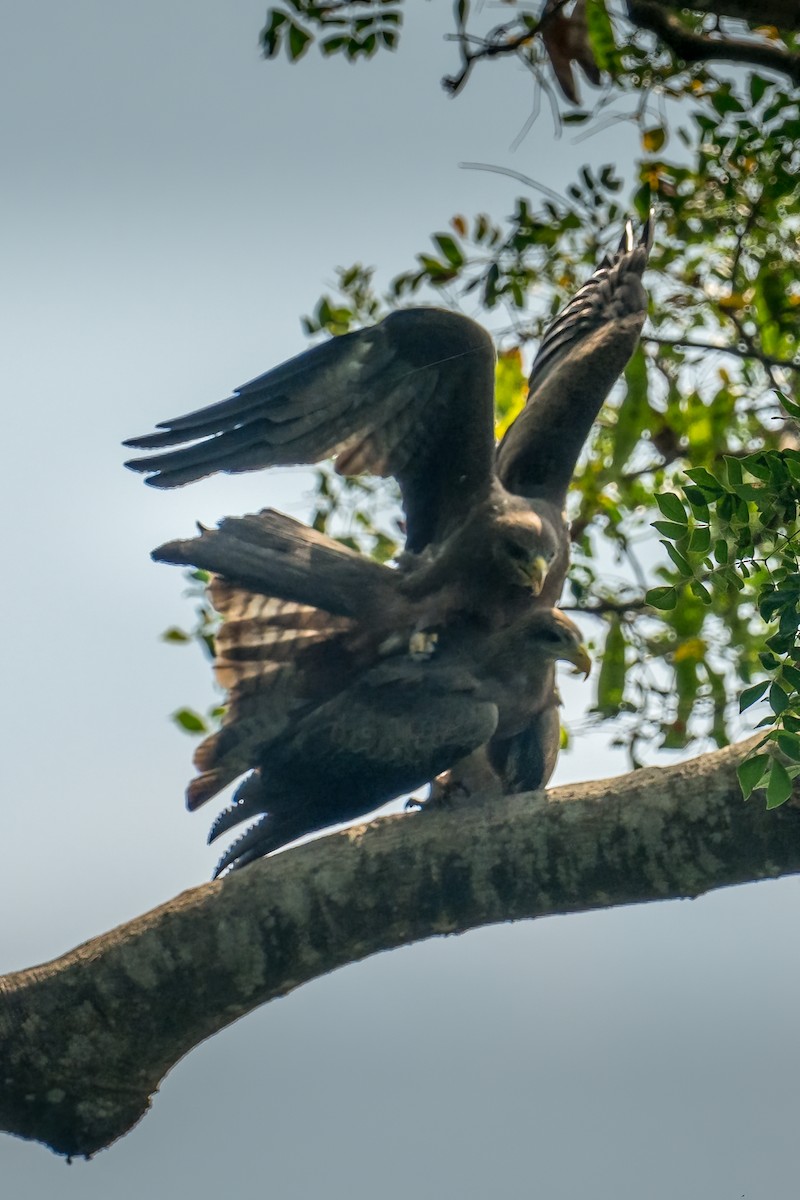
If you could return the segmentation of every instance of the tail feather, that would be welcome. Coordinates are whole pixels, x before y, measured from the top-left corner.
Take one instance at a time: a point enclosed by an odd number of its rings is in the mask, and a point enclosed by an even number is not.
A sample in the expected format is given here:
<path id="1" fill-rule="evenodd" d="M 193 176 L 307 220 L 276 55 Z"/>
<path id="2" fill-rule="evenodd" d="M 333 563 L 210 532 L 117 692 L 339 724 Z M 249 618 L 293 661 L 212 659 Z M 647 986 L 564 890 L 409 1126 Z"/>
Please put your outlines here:
<path id="1" fill-rule="evenodd" d="M 230 806 L 223 810 L 213 822 L 207 839 L 209 844 L 236 825 L 265 812 L 265 794 L 261 772 L 257 770 L 250 773 L 240 785 L 234 795 Z"/>
<path id="2" fill-rule="evenodd" d="M 234 841 L 217 863 L 213 877 L 218 878 L 222 873 L 239 869 L 303 836 L 318 826 L 314 824 L 309 825 L 301 819 L 288 817 L 282 810 L 279 816 L 267 812 L 257 820 L 238 838 Z"/>
<path id="3" fill-rule="evenodd" d="M 199 567 L 221 576 L 230 583 L 267 597 L 276 598 L 358 620 L 380 615 L 389 607 L 400 604 L 396 572 L 349 549 L 332 539 L 274 510 L 264 510 L 258 514 L 224 519 L 216 530 L 203 529 L 197 538 L 166 543 L 152 553 L 155 560 Z"/>
<path id="4" fill-rule="evenodd" d="M 229 612 L 263 611 L 267 616 L 225 619 L 216 638 L 215 673 L 218 683 L 228 691 L 228 704 L 221 728 L 198 745 L 193 762 L 200 773 L 187 788 L 187 805 L 193 811 L 260 761 L 270 746 L 285 732 L 296 715 L 312 701 L 320 702 L 344 685 L 359 661 L 360 641 L 351 639 L 352 621 L 303 606 L 248 594 L 225 584 L 225 609 Z"/>
<path id="5" fill-rule="evenodd" d="M 256 821 L 254 825 L 232 844 L 216 865 L 212 878 L 216 879 L 228 869 L 238 869 L 277 848 L 273 843 L 275 839 L 270 836 L 271 819 L 268 814 Z M 279 838 L 278 845 L 282 844 Z"/>

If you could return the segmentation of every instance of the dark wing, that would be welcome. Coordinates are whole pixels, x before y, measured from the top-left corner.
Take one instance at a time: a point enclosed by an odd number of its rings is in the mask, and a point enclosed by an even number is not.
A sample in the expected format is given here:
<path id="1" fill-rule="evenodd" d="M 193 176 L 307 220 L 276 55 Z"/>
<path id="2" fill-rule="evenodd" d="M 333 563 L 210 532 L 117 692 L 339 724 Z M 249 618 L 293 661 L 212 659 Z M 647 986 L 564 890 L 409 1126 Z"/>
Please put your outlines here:
<path id="1" fill-rule="evenodd" d="M 312 463 L 335 454 L 340 474 L 369 473 L 398 478 L 407 518 L 408 550 L 417 551 L 442 536 L 460 517 L 464 506 L 487 489 L 493 468 L 494 346 L 487 332 L 466 317 L 434 308 L 400 310 L 373 327 L 344 335 L 303 353 L 237 389 L 234 397 L 193 413 L 159 423 L 160 432 L 124 443 L 136 449 L 158 449 L 159 453 L 130 461 L 127 466 L 150 475 L 146 482 L 160 488 L 176 487 L 219 471 L 234 473 L 283 464 Z M 159 452 L 171 445 L 181 449 Z"/>
<path id="2" fill-rule="evenodd" d="M 478 695 L 479 684 L 467 667 L 421 664 L 403 659 L 370 670 L 337 697 L 303 715 L 264 755 L 257 770 L 243 782 L 231 806 L 214 821 L 209 841 L 246 819 L 265 813 L 221 858 L 215 873 L 242 866 L 306 834 L 365 815 L 390 800 L 419 787 L 488 740 L 497 724 L 497 706 Z"/>
<path id="3" fill-rule="evenodd" d="M 648 219 L 638 243 L 634 244 L 631 225 L 627 224 L 618 252 L 605 260 L 548 327 L 530 373 L 528 404 L 507 432 L 497 452 L 497 472 L 503 484 L 514 493 L 533 498 L 542 497 L 562 505 L 579 456 L 603 403 L 636 347 L 647 310 L 647 296 L 641 281 L 652 240 L 652 226 Z"/>
<path id="4" fill-rule="evenodd" d="M 199 567 L 224 577 L 228 582 L 265 596 L 323 609 L 329 613 L 383 626 L 396 620 L 401 623 L 407 606 L 399 591 L 400 577 L 397 572 L 349 549 L 332 539 L 275 510 L 265 509 L 261 513 L 223 519 L 217 529 L 202 528 L 198 537 L 166 543 L 151 553 L 156 561 Z"/>

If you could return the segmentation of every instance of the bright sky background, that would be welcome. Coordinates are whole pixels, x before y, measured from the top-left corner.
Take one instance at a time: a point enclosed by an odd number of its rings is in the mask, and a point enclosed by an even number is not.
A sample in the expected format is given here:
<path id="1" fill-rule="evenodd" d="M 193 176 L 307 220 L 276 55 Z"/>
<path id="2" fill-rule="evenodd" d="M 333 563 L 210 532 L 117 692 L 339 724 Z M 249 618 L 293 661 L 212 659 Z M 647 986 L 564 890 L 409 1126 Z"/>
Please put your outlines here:
<path id="1" fill-rule="evenodd" d="M 208 878 L 218 852 L 204 845 L 208 816 L 188 817 L 182 801 L 193 746 L 166 719 L 176 707 L 211 703 L 209 669 L 196 651 L 162 645 L 159 631 L 189 619 L 180 572 L 149 563 L 149 549 L 204 522 L 274 504 L 302 517 L 307 474 L 222 478 L 162 495 L 122 469 L 121 440 L 164 418 L 207 403 L 305 346 L 299 323 L 341 263 L 374 262 L 384 280 L 405 266 L 455 211 L 508 214 L 518 188 L 508 178 L 458 170 L 464 159 L 504 164 L 562 188 L 580 162 L 628 161 L 633 133 L 626 125 L 578 146 L 555 140 L 546 112 L 516 153 L 509 149 L 533 103 L 530 79 L 509 65 L 486 65 L 456 102 L 446 99 L 437 82 L 454 64 L 448 3 L 410 4 L 402 54 L 357 67 L 312 58 L 296 67 L 260 62 L 257 41 L 266 1 L 148 0 L 123 7 L 94 0 L 35 0 L 5 8 L 0 71 L 3 187 L 2 263 L 5 603 L 2 787 L 4 860 L 0 970 L 44 961 Z M 797 881 L 733 889 L 698 900 L 506 926 L 382 955 L 314 983 L 252 1015 L 191 1054 L 168 1078 L 143 1124 L 109 1152 L 69 1168 L 41 1147 L 0 1136 L 0 1180 L 14 1200 L 268 1194 L 282 1200 L 481 1200 L 493 1195 L 571 1200 L 793 1200 L 797 1193 Z M 596 739 L 563 758 L 559 780 L 588 778 L 625 769 Z M 570 688 L 570 714 L 577 717 L 587 694 Z"/>

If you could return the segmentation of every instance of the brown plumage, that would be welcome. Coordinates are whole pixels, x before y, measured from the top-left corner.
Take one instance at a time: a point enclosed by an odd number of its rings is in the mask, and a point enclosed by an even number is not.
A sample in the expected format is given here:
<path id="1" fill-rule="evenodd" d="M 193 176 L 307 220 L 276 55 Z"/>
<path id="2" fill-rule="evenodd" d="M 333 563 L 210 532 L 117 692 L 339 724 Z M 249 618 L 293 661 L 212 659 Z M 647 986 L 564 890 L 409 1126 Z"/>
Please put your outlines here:
<path id="1" fill-rule="evenodd" d="M 494 422 L 494 346 L 486 331 L 466 317 L 436 309 L 408 309 L 391 314 L 376 326 L 339 337 L 309 350 L 238 389 L 234 397 L 191 414 L 163 422 L 159 433 L 129 440 L 128 445 L 160 452 L 127 463 L 158 488 L 176 487 L 217 471 L 240 472 L 275 465 L 313 461 L 336 454 L 336 470 L 344 475 L 364 471 L 397 477 L 406 514 L 407 554 L 428 556 L 419 566 L 430 574 L 432 557 L 436 559 L 435 575 L 460 588 L 468 587 L 475 562 L 493 564 L 495 625 L 516 615 L 519 587 L 540 594 L 546 574 L 552 577 L 544 600 L 556 601 L 568 564 L 568 530 L 562 509 L 576 460 L 601 403 L 636 345 L 647 306 L 640 279 L 646 260 L 649 232 L 636 247 L 629 227 L 618 255 L 604 262 L 547 331 L 533 368 L 529 403 L 505 436 L 495 463 Z M 506 585 L 513 597 L 510 613 L 497 612 L 498 596 Z M 506 552 L 508 537 L 516 537 L 521 555 Z M 177 450 L 161 448 L 187 442 Z"/>
<path id="2" fill-rule="evenodd" d="M 628 225 L 617 253 L 605 259 L 547 330 L 531 370 L 529 400 L 494 454 L 492 434 L 494 350 L 487 334 L 468 318 L 434 309 L 404 310 L 376 325 L 311 349 L 239 389 L 233 399 L 164 424 L 161 432 L 127 444 L 153 450 L 187 441 L 188 446 L 132 461 L 131 468 L 148 473 L 151 486 L 173 487 L 218 470 L 236 472 L 279 463 L 313 461 L 337 451 L 337 470 L 397 475 L 409 530 L 400 576 L 355 558 L 328 556 L 323 570 L 314 534 L 278 530 L 278 515 L 244 518 L 250 529 L 228 520 L 199 539 L 168 544 L 155 553 L 159 559 L 205 566 L 244 586 L 367 622 L 368 629 L 430 628 L 468 617 L 493 630 L 516 620 L 533 601 L 550 606 L 558 601 L 567 571 L 569 542 L 564 510 L 567 490 L 579 455 L 605 397 L 635 347 L 647 307 L 642 278 L 650 243 L 649 222 L 636 245 Z M 556 710 L 510 744 L 493 746 L 509 789 L 540 787 L 550 775 L 559 743 Z"/>
<path id="3" fill-rule="evenodd" d="M 199 746 L 195 761 L 201 773 L 189 788 L 190 805 L 196 805 L 251 766 L 257 768 L 241 785 L 232 804 L 213 824 L 210 841 L 243 821 L 265 814 L 222 858 L 216 872 L 242 865 L 310 832 L 366 814 L 387 801 L 421 785 L 486 744 L 496 732 L 506 739 L 535 720 L 551 703 L 547 667 L 560 658 L 588 671 L 589 661 L 575 623 L 555 609 L 533 609 L 513 625 L 488 637 L 466 630 L 444 642 L 431 661 L 416 661 L 407 655 L 394 656 L 362 672 L 330 671 L 338 631 L 317 641 L 309 629 L 324 627 L 324 613 L 316 626 L 311 610 L 295 609 L 298 646 L 287 656 L 281 640 L 264 640 L 257 622 L 264 619 L 268 635 L 274 630 L 274 601 L 258 600 L 225 585 L 225 596 L 215 595 L 227 617 L 217 649 L 217 664 L 231 693 L 223 728 Z M 284 606 L 287 632 L 293 615 Z"/>
<path id="4" fill-rule="evenodd" d="M 263 760 L 271 781 L 294 771 L 284 761 L 308 763 L 311 741 L 335 757 L 328 716 L 371 707 L 387 715 L 390 678 L 401 696 L 433 711 L 451 688 L 454 708 L 466 702 L 447 671 L 461 668 L 460 653 L 477 662 L 480 645 L 523 621 L 534 605 L 547 612 L 559 597 L 567 570 L 569 541 L 563 506 L 575 464 L 604 398 L 635 347 L 647 307 L 641 280 L 649 247 L 649 225 L 636 246 L 629 225 L 617 254 L 605 260 L 547 330 L 531 372 L 529 401 L 495 453 L 493 442 L 493 348 L 486 332 L 466 318 L 433 309 L 404 310 L 369 328 L 314 348 L 243 387 L 228 401 L 162 424 L 162 432 L 127 443 L 145 449 L 190 444 L 130 462 L 154 487 L 174 487 L 218 470 L 236 472 L 281 463 L 315 461 L 335 452 L 337 471 L 394 474 L 400 485 L 409 536 L 398 570 L 381 567 L 275 512 L 228 520 L 197 538 L 160 547 L 155 558 L 206 567 L 229 582 L 213 586 L 223 609 L 240 587 L 260 595 L 266 607 L 259 618 L 235 619 L 223 626 L 218 677 L 233 690 L 226 724 L 197 754 L 201 776 L 190 786 L 190 806 L 202 803 L 238 774 Z M 513 718 L 499 719 L 483 756 L 510 791 L 544 786 L 556 760 L 559 732 L 553 655 L 533 655 L 535 706 L 526 703 L 523 688 L 510 689 L 501 706 Z M 432 661 L 416 663 L 405 655 L 412 633 L 432 629 L 440 636 Z M 432 744 L 418 760 L 430 779 L 447 757 L 458 781 L 457 759 Z M 464 778 L 469 778 L 476 748 L 465 735 L 458 748 L 468 758 Z M 325 809 L 328 823 L 343 818 L 344 793 Z M 318 784 L 327 777 L 326 759 L 316 758 Z M 262 796 L 258 781 L 242 794 Z M 387 789 L 388 771 L 372 798 Z"/>

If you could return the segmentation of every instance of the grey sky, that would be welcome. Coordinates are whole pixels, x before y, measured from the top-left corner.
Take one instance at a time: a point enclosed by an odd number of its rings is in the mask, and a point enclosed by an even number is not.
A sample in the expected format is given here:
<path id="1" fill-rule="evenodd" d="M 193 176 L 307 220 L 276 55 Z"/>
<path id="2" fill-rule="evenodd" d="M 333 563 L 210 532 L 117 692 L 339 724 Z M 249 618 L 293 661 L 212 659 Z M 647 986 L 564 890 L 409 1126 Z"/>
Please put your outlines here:
<path id="1" fill-rule="evenodd" d="M 403 54 L 354 68 L 344 63 L 262 64 L 256 47 L 266 3 L 144 2 L 134 6 L 46 1 L 6 6 L 0 70 L 3 187 L 2 262 L 5 606 L 2 782 L 5 858 L 0 970 L 43 961 L 207 878 L 217 854 L 204 846 L 207 816 L 188 817 L 181 803 L 192 747 L 166 720 L 174 708 L 213 700 L 206 665 L 195 652 L 161 645 L 159 631 L 189 619 L 180 574 L 149 563 L 151 546 L 224 514 L 275 504 L 303 516 L 304 471 L 213 480 L 177 493 L 157 494 L 122 469 L 119 442 L 159 419 L 209 402 L 304 346 L 299 324 L 340 263 L 374 262 L 385 279 L 402 268 L 454 211 L 508 213 L 518 188 L 506 178 L 458 170 L 460 160 L 501 162 L 561 188 L 577 163 L 630 158 L 626 126 L 577 147 L 554 140 L 546 112 L 516 155 L 508 149 L 531 107 L 531 82 L 513 68 L 490 64 L 454 103 L 438 87 L 453 52 L 438 36 L 450 26 L 450 4 L 411 5 Z M 140 1128 L 92 1163 L 67 1167 L 39 1146 L 0 1138 L 0 1179 L 13 1197 L 127 1198 L 190 1193 L 194 1199 L 258 1191 L 282 1198 L 474 1200 L 496 1194 L 563 1200 L 782 1200 L 796 1197 L 797 960 L 795 880 L 731 890 L 701 900 L 503 927 L 385 955 L 327 977 L 256 1013 L 195 1052 L 172 1073 Z M 559 778 L 586 778 L 624 768 L 595 742 L 563 758 Z"/>

